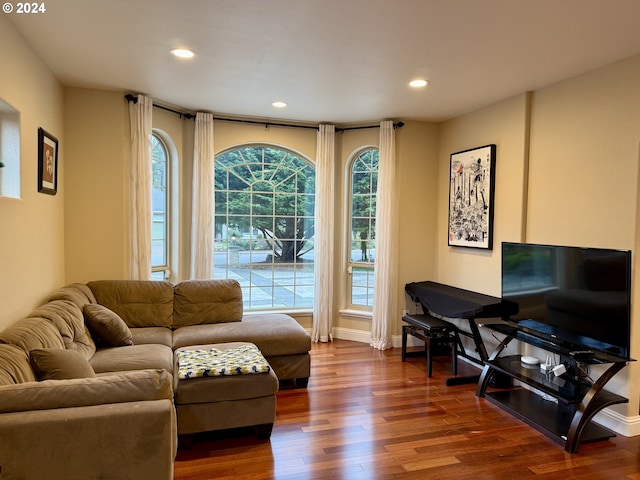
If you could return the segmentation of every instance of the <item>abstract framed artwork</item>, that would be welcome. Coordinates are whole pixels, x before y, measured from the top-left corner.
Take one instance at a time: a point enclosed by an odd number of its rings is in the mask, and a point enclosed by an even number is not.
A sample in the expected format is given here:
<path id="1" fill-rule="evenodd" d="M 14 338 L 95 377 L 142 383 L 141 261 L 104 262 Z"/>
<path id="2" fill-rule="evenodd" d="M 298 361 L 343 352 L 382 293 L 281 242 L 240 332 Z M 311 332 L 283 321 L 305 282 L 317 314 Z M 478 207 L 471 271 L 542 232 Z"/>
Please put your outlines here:
<path id="1" fill-rule="evenodd" d="M 450 163 L 449 206 L 448 227 L 448 246 L 479 248 L 492 250 L 492 242 L 495 178 L 496 145 L 492 144 L 450 154 Z"/>
<path id="2" fill-rule="evenodd" d="M 57 193 L 58 169 L 58 142 L 57 138 L 47 132 L 43 129 L 39 127 L 38 132 L 38 192 L 54 195 Z"/>

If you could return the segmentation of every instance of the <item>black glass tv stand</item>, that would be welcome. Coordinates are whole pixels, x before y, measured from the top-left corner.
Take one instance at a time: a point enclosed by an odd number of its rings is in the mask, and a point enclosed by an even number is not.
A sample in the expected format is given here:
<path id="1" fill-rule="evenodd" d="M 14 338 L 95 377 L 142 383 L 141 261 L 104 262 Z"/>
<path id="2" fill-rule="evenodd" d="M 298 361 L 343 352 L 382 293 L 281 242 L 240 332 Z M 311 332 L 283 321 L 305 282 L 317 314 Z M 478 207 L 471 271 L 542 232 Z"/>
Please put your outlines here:
<path id="1" fill-rule="evenodd" d="M 487 327 L 505 336 L 487 361 L 479 380 L 476 394 L 499 406 L 564 446 L 565 450 L 570 453 L 576 453 L 581 443 L 600 441 L 616 436 L 613 432 L 591 421 L 594 415 L 606 407 L 616 404 L 628 403 L 628 399 L 603 389 L 610 379 L 632 360 L 597 351 L 592 352 L 587 348 L 560 346 L 508 324 L 486 324 Z M 605 372 L 592 383 L 584 378 L 574 375 L 569 372 L 556 377 L 554 373 L 542 371 L 539 365 L 528 365 L 522 362 L 520 355 L 500 356 L 505 347 L 514 339 L 533 345 L 570 360 L 572 355 L 580 355 L 579 362 L 586 365 L 609 364 Z M 489 380 L 493 372 L 500 372 L 536 390 L 521 387 L 488 392 Z"/>

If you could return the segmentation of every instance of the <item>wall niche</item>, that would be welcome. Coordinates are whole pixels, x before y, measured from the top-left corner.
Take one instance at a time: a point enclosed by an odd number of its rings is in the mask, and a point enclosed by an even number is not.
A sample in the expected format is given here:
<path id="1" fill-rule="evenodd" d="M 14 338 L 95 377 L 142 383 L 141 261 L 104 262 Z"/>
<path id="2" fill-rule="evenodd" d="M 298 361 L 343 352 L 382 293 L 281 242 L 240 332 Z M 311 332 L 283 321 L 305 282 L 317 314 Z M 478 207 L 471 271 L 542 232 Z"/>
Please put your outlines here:
<path id="1" fill-rule="evenodd" d="M 21 181 L 20 180 L 20 113 L 2 99 L 0 99 L 0 196 L 16 198 L 20 198 Z"/>

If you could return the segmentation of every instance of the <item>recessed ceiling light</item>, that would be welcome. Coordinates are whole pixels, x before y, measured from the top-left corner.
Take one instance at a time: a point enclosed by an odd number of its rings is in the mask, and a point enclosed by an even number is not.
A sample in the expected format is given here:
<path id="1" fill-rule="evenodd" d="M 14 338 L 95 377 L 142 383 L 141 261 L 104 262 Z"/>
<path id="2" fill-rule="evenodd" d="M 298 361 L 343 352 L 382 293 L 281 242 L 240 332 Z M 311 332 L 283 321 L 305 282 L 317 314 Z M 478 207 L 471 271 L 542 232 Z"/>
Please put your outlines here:
<path id="1" fill-rule="evenodd" d="M 181 48 L 171 49 L 170 53 L 175 56 L 182 58 L 190 58 L 194 57 L 195 53 L 193 51 L 186 49 Z"/>
<path id="2" fill-rule="evenodd" d="M 285 108 L 287 105 L 287 103 L 282 101 L 276 101 L 272 103 L 272 107 L 273 106 L 277 108 Z"/>
<path id="3" fill-rule="evenodd" d="M 411 87 L 418 88 L 427 86 L 428 82 L 427 80 L 421 79 L 414 79 L 416 80 L 412 80 L 409 84 Z"/>

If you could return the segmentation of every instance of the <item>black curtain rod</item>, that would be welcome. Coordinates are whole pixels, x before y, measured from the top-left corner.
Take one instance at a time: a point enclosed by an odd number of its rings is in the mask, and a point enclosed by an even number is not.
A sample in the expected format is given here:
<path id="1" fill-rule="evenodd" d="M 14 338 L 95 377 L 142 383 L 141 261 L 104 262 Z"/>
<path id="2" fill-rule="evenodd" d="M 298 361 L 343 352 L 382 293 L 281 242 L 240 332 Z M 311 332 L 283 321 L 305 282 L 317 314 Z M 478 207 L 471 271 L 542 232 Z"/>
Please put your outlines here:
<path id="1" fill-rule="evenodd" d="M 317 126 L 302 125 L 279 123 L 275 123 L 267 121 L 257 121 L 240 119 L 220 118 L 214 116 L 214 120 L 231 122 L 252 124 L 263 125 L 266 127 L 275 126 L 294 128 L 311 129 L 318 130 Z"/>
<path id="2" fill-rule="evenodd" d="M 214 117 L 214 120 L 241 123 L 263 125 L 267 128 L 271 126 L 275 126 L 293 128 L 313 129 L 318 131 L 318 127 L 312 126 L 280 123 L 276 123 L 265 121 L 260 121 L 237 119 Z M 194 114 L 181 112 L 177 110 L 167 107 L 161 105 L 153 104 L 153 107 L 172 113 L 176 114 L 183 118 L 190 120 L 196 117 Z M 349 127 L 341 128 L 336 128 L 336 133 L 341 133 L 348 130 L 353 130 L 375 128 L 379 128 L 379 125 L 370 125 L 368 126 Z M 138 99 L 137 96 L 130 94 L 125 95 L 125 99 L 129 102 L 137 103 Z M 398 122 L 393 124 L 394 129 L 403 127 L 405 122 Z"/>
<path id="3" fill-rule="evenodd" d="M 191 119 L 195 119 L 195 115 L 188 113 L 179 112 L 179 111 L 160 105 L 153 104 L 153 107 L 156 108 L 172 113 L 176 114 L 180 116 L 180 118 Z M 138 102 L 136 100 L 134 103 Z"/>
<path id="4" fill-rule="evenodd" d="M 195 115 L 188 113 L 181 112 L 171 108 L 160 105 L 154 103 L 152 106 L 159 109 L 172 113 L 179 115 L 180 118 L 191 119 L 195 119 Z M 128 94 L 124 98 L 128 101 L 126 102 L 137 104 L 138 99 L 136 95 Z"/>
<path id="5" fill-rule="evenodd" d="M 370 125 L 368 126 L 349 127 L 341 128 L 336 128 L 336 132 L 339 133 L 350 130 L 368 129 L 373 128 L 379 128 L 380 125 Z M 404 122 L 400 121 L 401 122 L 395 122 L 393 123 L 393 127 L 394 129 L 401 128 L 405 125 Z"/>

